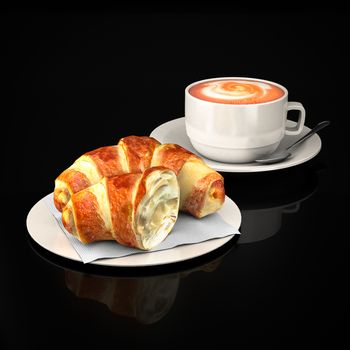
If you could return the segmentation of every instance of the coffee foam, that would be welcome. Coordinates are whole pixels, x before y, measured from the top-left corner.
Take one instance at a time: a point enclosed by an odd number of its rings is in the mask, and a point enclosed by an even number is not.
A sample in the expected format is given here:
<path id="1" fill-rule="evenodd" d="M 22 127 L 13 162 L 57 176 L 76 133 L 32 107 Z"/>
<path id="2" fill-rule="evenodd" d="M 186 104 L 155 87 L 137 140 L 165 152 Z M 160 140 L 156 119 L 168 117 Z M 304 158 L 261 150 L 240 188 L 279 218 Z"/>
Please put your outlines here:
<path id="1" fill-rule="evenodd" d="M 227 79 L 223 80 L 216 80 L 199 83 L 191 87 L 189 91 L 191 95 L 200 99 L 212 102 L 231 104 L 250 104 L 268 102 L 279 98 L 284 95 L 284 91 L 277 86 L 260 81 Z"/>

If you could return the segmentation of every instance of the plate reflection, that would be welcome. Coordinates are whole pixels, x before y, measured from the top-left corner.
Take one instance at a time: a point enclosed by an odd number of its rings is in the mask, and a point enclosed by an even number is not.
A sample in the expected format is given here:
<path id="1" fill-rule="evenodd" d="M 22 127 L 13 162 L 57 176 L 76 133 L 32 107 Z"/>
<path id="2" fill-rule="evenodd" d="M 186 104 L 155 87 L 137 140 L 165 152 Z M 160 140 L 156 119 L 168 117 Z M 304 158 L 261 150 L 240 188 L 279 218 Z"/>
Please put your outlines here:
<path id="1" fill-rule="evenodd" d="M 153 324 L 163 319 L 173 306 L 179 287 L 181 279 L 197 272 L 214 273 L 222 263 L 226 255 L 235 248 L 238 238 L 237 234 L 230 241 L 218 249 L 201 257 L 178 263 L 165 265 L 132 268 L 126 267 L 120 268 L 78 263 L 55 255 L 38 246 L 34 241 L 30 242 L 33 249 L 41 258 L 63 270 L 65 286 L 76 298 L 89 299 L 105 305 L 113 314 L 124 317 L 131 318 L 142 324 Z"/>

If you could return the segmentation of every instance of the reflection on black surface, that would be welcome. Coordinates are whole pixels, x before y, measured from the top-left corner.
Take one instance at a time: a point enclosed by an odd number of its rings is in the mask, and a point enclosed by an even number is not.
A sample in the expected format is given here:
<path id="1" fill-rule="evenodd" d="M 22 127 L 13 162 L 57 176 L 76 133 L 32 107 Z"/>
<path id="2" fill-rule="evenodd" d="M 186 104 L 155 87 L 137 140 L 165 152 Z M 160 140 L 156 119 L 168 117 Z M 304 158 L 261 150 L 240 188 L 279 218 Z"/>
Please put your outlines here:
<path id="1" fill-rule="evenodd" d="M 167 275 L 130 278 L 118 277 L 94 276 L 75 271 L 65 270 L 65 280 L 67 288 L 78 297 L 91 299 L 106 305 L 114 314 L 131 317 L 144 324 L 152 324 L 162 319 L 169 311 L 174 303 L 180 282 L 180 279 L 187 276 L 194 271 L 201 271 L 212 272 L 221 264 L 222 256 L 207 264 L 200 266 L 195 269 Z"/>
<path id="2" fill-rule="evenodd" d="M 238 205 L 242 213 L 241 234 L 238 244 L 250 243 L 264 240 L 274 235 L 280 230 L 284 215 L 292 215 L 298 212 L 301 206 L 302 202 L 309 198 L 316 192 L 318 185 L 318 172 L 324 167 L 319 164 L 307 165 L 309 166 L 300 166 L 285 170 L 275 172 L 271 172 L 242 174 L 224 174 L 227 193 Z"/>
<path id="3" fill-rule="evenodd" d="M 47 261 L 64 269 L 66 287 L 77 297 L 90 299 L 103 304 L 114 314 L 131 318 L 143 324 L 152 324 L 161 320 L 170 310 L 175 300 L 181 279 L 197 271 L 212 272 L 220 265 L 225 255 L 235 247 L 238 238 L 237 234 L 233 239 L 217 250 L 202 257 L 196 258 L 186 262 L 153 267 L 131 268 L 106 267 L 89 264 L 85 265 L 59 257 L 46 251 L 31 240 L 31 246 L 36 253 Z"/>
<path id="4" fill-rule="evenodd" d="M 75 295 L 80 298 L 86 298 L 91 299 L 106 305 L 113 313 L 134 318 L 143 323 L 148 324 L 157 322 L 167 314 L 171 307 L 175 299 L 180 279 L 179 275 L 173 275 L 157 277 L 124 278 L 100 276 L 93 276 L 79 272 L 66 270 L 65 273 L 65 280 L 67 288 Z"/>
<path id="5" fill-rule="evenodd" d="M 35 252 L 48 262 L 57 266 L 65 275 L 59 279 L 63 292 L 69 291 L 69 297 L 76 301 L 84 302 L 84 307 L 93 308 L 89 301 L 110 311 L 105 313 L 106 317 L 118 317 L 119 321 L 133 320 L 138 324 L 150 324 L 163 325 L 164 318 L 177 322 L 177 314 L 186 319 L 186 327 L 193 323 L 206 327 L 201 315 L 203 309 L 211 316 L 220 308 L 220 313 L 226 317 L 238 312 L 239 317 L 235 321 L 237 326 L 249 310 L 248 318 L 257 316 L 254 307 L 241 310 L 241 305 L 250 305 L 263 299 L 270 305 L 269 312 L 279 319 L 284 319 L 279 310 L 285 299 L 292 296 L 291 289 L 282 287 L 293 283 L 285 276 L 293 276 L 294 256 L 286 254 L 286 249 L 282 256 L 278 256 L 285 244 L 290 244 L 288 229 L 281 232 L 280 240 L 267 240 L 278 233 L 286 215 L 295 215 L 307 200 L 316 192 L 318 185 L 318 173 L 323 167 L 309 163 L 307 167 L 301 166 L 275 173 L 247 174 L 224 174 L 227 193 L 238 205 L 242 213 L 241 238 L 237 235 L 222 247 L 206 255 L 180 263 L 149 267 L 132 268 L 110 267 L 91 264 L 84 264 L 59 257 L 45 250 L 32 241 L 30 243 Z M 285 312 L 289 315 L 294 315 L 294 305 L 291 299 Z M 200 275 L 203 271 L 210 272 L 209 278 L 204 275 Z M 174 309 L 176 298 L 178 302 L 178 310 Z M 263 244 L 243 244 L 264 241 Z M 191 312 L 187 315 L 187 308 L 191 306 Z M 186 282 L 181 280 L 188 276 Z M 260 293 L 254 293 L 258 288 Z"/>

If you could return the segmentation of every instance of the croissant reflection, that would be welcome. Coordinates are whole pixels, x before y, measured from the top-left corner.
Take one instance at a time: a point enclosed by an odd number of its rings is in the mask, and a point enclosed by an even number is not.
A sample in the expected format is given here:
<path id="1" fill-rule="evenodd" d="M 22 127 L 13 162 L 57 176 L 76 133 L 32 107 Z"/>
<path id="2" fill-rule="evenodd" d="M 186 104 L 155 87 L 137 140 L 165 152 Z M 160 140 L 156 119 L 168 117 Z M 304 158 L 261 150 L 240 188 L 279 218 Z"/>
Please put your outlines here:
<path id="1" fill-rule="evenodd" d="M 194 269 L 167 275 L 131 278 L 89 275 L 81 272 L 65 270 L 65 282 L 67 287 L 76 297 L 90 299 L 105 305 L 115 314 L 132 318 L 143 324 L 152 324 L 162 319 L 170 310 L 175 300 L 180 283 L 181 278 L 185 277 L 195 271 L 213 272 L 221 264 L 223 257 L 220 257 L 213 261 Z"/>
<path id="2" fill-rule="evenodd" d="M 180 279 L 178 275 L 163 276 L 136 278 L 124 278 L 97 276 L 87 275 L 79 272 L 69 271 L 65 271 L 65 279 L 67 288 L 80 298 L 86 298 L 91 299 L 106 305 L 113 313 L 134 318 L 140 322 L 146 324 L 154 323 L 163 318 L 169 311 L 176 297 Z"/>

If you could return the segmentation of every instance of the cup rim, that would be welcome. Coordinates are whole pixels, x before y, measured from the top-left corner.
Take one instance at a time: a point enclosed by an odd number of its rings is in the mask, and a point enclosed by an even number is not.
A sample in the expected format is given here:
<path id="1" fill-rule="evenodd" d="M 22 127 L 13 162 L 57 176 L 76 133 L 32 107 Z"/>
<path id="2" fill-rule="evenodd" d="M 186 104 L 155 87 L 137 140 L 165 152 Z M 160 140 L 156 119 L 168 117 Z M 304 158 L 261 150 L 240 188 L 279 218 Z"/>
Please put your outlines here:
<path id="1" fill-rule="evenodd" d="M 186 86 L 185 90 L 185 94 L 194 99 L 206 103 L 223 106 L 228 106 L 236 108 L 250 106 L 263 105 L 272 104 L 282 100 L 288 97 L 288 89 L 281 85 L 275 82 L 264 79 L 248 77 L 218 77 L 214 78 L 209 78 L 201 80 L 196 81 Z M 195 97 L 188 92 L 191 87 L 200 83 L 216 80 L 246 80 L 263 82 L 269 84 L 274 85 L 282 89 L 284 92 L 283 96 L 282 96 L 277 99 L 265 102 L 255 103 L 246 103 L 232 104 L 209 101 Z"/>

